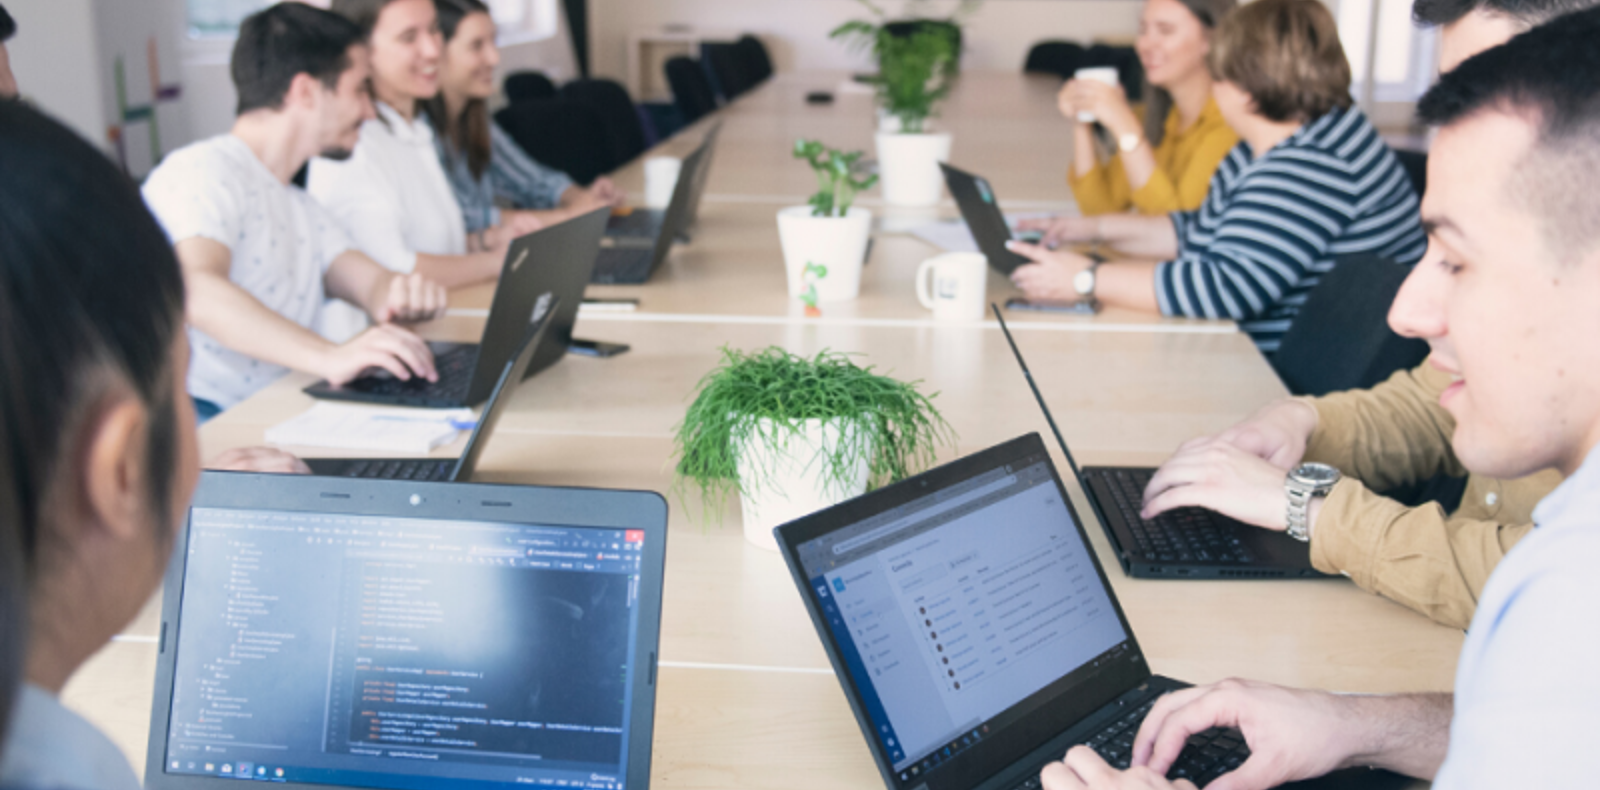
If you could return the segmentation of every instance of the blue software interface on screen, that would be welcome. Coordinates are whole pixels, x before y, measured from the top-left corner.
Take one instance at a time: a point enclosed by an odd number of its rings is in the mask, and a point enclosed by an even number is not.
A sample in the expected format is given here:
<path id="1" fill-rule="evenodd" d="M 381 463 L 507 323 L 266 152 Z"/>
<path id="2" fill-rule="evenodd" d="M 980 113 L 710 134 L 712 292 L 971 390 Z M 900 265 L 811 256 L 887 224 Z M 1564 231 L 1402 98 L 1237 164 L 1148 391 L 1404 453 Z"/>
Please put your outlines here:
<path id="1" fill-rule="evenodd" d="M 643 532 L 630 530 L 197 508 L 191 514 L 165 771 L 242 779 L 399 788 L 480 787 L 486 782 L 609 790 L 624 787 L 625 776 Z"/>
<path id="2" fill-rule="evenodd" d="M 917 777 L 988 736 L 999 714 L 1077 668 L 1125 648 L 1127 635 L 1046 462 L 995 469 L 800 546 L 800 559 L 886 753 L 903 780 Z"/>

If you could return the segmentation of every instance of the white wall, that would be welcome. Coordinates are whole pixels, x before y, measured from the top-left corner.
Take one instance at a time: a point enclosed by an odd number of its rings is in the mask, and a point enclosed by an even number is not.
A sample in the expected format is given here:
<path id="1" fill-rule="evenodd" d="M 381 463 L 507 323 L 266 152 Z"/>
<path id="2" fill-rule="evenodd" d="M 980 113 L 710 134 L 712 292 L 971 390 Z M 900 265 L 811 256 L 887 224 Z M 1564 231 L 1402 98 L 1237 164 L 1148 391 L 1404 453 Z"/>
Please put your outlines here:
<path id="1" fill-rule="evenodd" d="M 625 76 L 628 34 L 634 28 L 681 24 L 730 29 L 754 33 L 768 45 L 779 70 L 867 68 L 867 60 L 850 55 L 843 43 L 828 38 L 828 33 L 844 21 L 869 17 L 865 8 L 855 0 L 590 0 L 593 64 L 597 74 L 621 80 Z M 1136 0 L 988 0 L 966 24 L 963 68 L 978 71 L 1020 71 L 1028 49 L 1039 40 L 1058 38 L 1085 42 L 1098 37 L 1132 38 L 1142 4 Z M 954 5 L 947 0 L 926 4 L 933 14 L 947 13 Z M 892 14 L 902 7 L 895 0 L 883 3 Z"/>
<path id="2" fill-rule="evenodd" d="M 107 114 L 101 102 L 100 47 L 93 14 L 94 0 L 7 0 L 7 10 L 18 23 L 18 35 L 5 45 L 22 96 L 56 117 L 94 143 L 104 145 Z"/>

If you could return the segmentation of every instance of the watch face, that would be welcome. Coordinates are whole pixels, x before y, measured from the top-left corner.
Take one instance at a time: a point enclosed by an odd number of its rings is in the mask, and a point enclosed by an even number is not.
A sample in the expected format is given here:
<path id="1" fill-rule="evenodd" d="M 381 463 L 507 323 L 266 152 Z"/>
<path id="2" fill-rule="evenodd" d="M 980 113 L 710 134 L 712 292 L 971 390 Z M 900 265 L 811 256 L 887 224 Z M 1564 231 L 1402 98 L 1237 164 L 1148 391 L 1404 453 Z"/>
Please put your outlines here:
<path id="1" fill-rule="evenodd" d="M 1294 476 L 1317 486 L 1335 483 L 1340 479 L 1341 473 L 1335 468 L 1321 463 L 1306 463 L 1301 465 L 1294 470 Z"/>
<path id="2" fill-rule="evenodd" d="M 1077 274 L 1074 278 L 1073 283 L 1075 291 L 1080 295 L 1087 295 L 1093 292 L 1095 284 L 1095 274 L 1092 270 L 1086 269 Z"/>

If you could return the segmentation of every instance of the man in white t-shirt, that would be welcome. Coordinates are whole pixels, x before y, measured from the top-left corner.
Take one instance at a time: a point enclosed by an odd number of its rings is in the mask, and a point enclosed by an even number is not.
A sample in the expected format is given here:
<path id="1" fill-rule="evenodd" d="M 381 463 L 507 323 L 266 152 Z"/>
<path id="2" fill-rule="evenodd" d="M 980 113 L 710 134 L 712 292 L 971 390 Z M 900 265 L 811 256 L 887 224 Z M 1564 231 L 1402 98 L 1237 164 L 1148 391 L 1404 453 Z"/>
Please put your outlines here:
<path id="1" fill-rule="evenodd" d="M 358 251 L 332 216 L 290 180 L 315 155 L 347 156 L 372 108 L 368 90 L 368 57 L 360 29 L 341 17 L 300 3 L 284 2 L 251 16 L 241 25 L 232 60 L 232 77 L 239 95 L 238 117 L 230 133 L 192 144 L 168 156 L 142 187 L 145 200 L 173 242 L 184 273 L 193 356 L 186 384 L 202 420 L 238 403 L 291 369 L 312 372 L 338 385 L 379 367 L 402 379 L 437 376 L 426 342 L 395 323 L 432 319 L 443 313 L 447 297 L 442 287 L 420 276 L 392 273 Z M 369 314 L 377 325 L 342 344 L 331 343 L 313 331 L 326 295 L 349 301 Z"/>

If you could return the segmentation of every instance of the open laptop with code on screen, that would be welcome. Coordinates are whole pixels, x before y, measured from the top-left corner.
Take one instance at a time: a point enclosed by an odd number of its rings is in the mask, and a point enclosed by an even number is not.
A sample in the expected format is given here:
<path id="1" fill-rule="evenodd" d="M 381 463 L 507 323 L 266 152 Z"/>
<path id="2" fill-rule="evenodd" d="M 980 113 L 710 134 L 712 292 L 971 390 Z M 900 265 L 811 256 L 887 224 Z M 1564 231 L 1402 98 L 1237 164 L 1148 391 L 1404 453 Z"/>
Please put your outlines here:
<path id="1" fill-rule="evenodd" d="M 644 492 L 206 472 L 203 476 L 166 577 L 145 787 L 151 790 L 204 790 L 243 779 L 312 787 L 355 787 L 397 790 L 555 787 L 611 790 L 648 787 L 667 512 L 661 496 Z"/>

